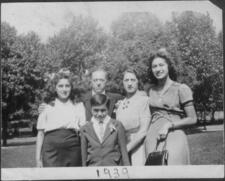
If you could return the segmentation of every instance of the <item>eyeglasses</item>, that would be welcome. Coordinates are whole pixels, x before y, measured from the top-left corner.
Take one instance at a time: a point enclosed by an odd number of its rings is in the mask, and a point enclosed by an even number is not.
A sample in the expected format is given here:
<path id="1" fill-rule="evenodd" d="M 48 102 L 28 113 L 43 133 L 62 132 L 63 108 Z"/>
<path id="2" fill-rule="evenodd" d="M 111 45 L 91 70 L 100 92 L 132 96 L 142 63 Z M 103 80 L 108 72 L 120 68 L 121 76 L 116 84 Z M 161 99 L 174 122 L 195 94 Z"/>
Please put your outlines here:
<path id="1" fill-rule="evenodd" d="M 107 109 L 93 109 L 94 112 L 102 112 L 102 113 L 107 111 L 105 110 Z"/>

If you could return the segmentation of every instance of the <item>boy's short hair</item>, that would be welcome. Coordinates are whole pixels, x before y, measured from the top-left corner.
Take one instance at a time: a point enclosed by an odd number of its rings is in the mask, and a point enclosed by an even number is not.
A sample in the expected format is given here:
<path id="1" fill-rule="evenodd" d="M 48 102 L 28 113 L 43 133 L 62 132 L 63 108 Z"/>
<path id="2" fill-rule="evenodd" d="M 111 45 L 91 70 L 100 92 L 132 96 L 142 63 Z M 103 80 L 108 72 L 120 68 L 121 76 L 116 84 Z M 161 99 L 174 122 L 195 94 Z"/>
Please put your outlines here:
<path id="1" fill-rule="evenodd" d="M 109 109 L 109 102 L 110 104 L 109 100 L 106 95 L 102 94 L 96 94 L 92 96 L 90 100 L 91 106 L 91 107 L 96 106 L 106 105 L 107 109 Z"/>

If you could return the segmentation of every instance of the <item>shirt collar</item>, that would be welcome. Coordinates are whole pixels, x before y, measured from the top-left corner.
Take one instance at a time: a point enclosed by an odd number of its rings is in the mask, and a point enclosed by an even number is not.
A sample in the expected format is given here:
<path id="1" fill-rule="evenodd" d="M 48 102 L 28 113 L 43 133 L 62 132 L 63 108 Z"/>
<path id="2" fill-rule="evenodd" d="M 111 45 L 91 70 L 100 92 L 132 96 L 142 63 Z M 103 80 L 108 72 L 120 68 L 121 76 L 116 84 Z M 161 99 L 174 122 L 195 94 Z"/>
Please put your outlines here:
<path id="1" fill-rule="evenodd" d="M 71 100 L 66 101 L 65 103 L 60 101 L 60 100 L 56 98 L 55 101 L 55 105 L 58 105 L 67 106 L 72 104 Z"/>
<path id="2" fill-rule="evenodd" d="M 109 121 L 111 119 L 110 116 L 107 115 L 103 121 L 103 125 L 104 123 L 106 125 Z M 99 123 L 99 122 L 96 118 L 95 119 L 92 115 L 91 122 L 95 123 L 93 124 Z"/>

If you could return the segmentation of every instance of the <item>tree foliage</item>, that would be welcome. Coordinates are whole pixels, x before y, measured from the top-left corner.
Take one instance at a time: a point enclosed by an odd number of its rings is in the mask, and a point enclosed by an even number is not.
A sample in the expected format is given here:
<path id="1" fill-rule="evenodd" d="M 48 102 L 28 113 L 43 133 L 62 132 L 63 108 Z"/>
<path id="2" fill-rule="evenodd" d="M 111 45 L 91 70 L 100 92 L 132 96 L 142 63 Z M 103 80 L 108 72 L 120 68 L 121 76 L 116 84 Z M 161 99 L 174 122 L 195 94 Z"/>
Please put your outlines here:
<path id="1" fill-rule="evenodd" d="M 178 56 L 179 62 L 181 66 L 179 70 L 180 77 L 180 81 L 186 83 L 191 86 L 194 90 L 194 94 L 195 98 L 197 104 L 204 104 L 205 107 L 210 108 L 214 107 L 215 102 L 217 102 L 222 98 L 221 96 L 217 97 L 219 95 L 217 90 L 222 90 L 222 82 L 220 78 L 222 78 L 223 67 L 222 60 L 222 44 L 220 44 L 216 35 L 212 20 L 208 14 L 203 14 L 190 11 L 187 11 L 180 14 L 174 13 L 172 21 L 167 24 L 168 29 L 173 30 L 168 33 L 169 37 L 172 37 L 176 42 L 174 47 L 173 47 L 176 52 L 178 52 Z M 204 90 L 203 92 L 202 87 Z"/>
<path id="2" fill-rule="evenodd" d="M 63 67 L 67 68 L 76 75 L 78 76 L 78 86 L 85 88 L 87 88 L 87 85 L 84 85 L 86 81 L 85 75 L 90 68 L 97 65 L 102 60 L 104 56 L 101 52 L 104 50 L 106 39 L 106 35 L 98 25 L 96 21 L 90 17 L 84 17 L 80 16 L 78 17 L 74 17 L 72 22 L 68 27 L 63 29 L 56 35 L 49 40 L 47 47 L 49 54 L 49 58 L 51 62 L 52 67 L 51 68 L 52 71 L 56 71 Z"/>
<path id="3" fill-rule="evenodd" d="M 141 83 L 142 84 L 146 83 L 149 79 L 147 76 L 147 71 L 148 59 L 151 53 L 155 52 L 159 47 L 163 46 L 163 24 L 159 21 L 157 17 L 150 13 L 133 12 L 135 13 L 125 13 L 120 16 L 117 20 L 113 22 L 111 28 L 113 36 L 114 42 L 117 42 L 117 48 L 112 50 L 112 47 L 108 47 L 109 51 L 108 62 L 115 62 L 115 69 L 111 68 L 111 70 L 118 70 L 116 71 L 112 71 L 113 76 L 114 80 L 118 80 L 117 85 L 119 85 L 120 89 L 122 88 L 122 82 L 121 84 L 123 70 L 128 66 L 132 66 L 135 67 L 139 74 Z"/>
<path id="4" fill-rule="evenodd" d="M 10 115 L 10 119 L 23 118 L 31 115 L 28 113 L 32 107 L 32 103 L 36 103 L 35 100 L 37 95 L 39 91 L 44 85 L 43 78 L 42 74 L 44 73 L 43 64 L 43 58 L 44 46 L 40 42 L 39 38 L 35 33 L 31 32 L 29 34 L 21 36 L 17 36 L 15 31 L 13 27 L 11 27 L 7 24 L 3 23 L 2 26 L 2 41 L 5 46 L 2 52 L 2 102 L 3 106 L 2 110 L 4 115 Z M 10 35 L 15 35 L 9 39 L 3 38 Z M 5 35 L 9 33 L 9 35 Z M 14 34 L 11 33 L 14 32 Z"/>

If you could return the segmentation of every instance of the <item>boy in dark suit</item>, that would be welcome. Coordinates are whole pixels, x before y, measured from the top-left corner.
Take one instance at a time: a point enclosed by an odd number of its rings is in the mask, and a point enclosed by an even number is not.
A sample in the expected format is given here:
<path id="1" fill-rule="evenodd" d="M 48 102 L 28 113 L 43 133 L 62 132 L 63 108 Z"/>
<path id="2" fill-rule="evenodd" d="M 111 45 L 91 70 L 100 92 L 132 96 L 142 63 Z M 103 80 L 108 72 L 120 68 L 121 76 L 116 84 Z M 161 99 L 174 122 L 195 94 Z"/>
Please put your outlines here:
<path id="1" fill-rule="evenodd" d="M 90 99 L 92 116 L 91 121 L 90 121 L 80 129 L 81 135 L 81 139 L 82 161 L 82 166 L 111 166 L 126 165 L 130 165 L 128 154 L 126 148 L 126 140 L 125 131 L 123 125 L 118 121 L 112 119 L 108 115 L 109 105 L 109 101 L 106 95 L 101 94 L 97 94 L 91 97 L 91 101 Z"/>

